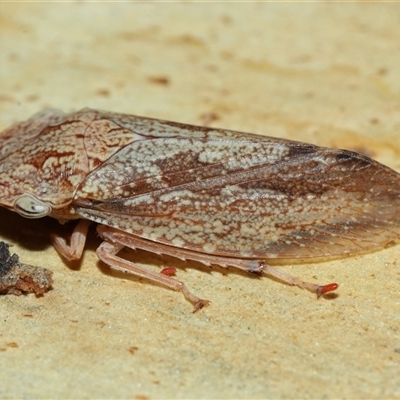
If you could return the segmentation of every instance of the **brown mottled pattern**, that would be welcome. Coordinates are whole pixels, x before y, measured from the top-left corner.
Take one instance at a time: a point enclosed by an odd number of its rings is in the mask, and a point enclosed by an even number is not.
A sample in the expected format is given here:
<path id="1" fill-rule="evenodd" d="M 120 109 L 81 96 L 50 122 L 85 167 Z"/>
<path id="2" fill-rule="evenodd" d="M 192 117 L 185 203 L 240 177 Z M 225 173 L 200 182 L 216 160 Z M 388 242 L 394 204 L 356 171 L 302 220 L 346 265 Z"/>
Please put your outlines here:
<path id="1" fill-rule="evenodd" d="M 86 109 L 69 115 L 53 111 L 15 126 L 3 133 L 0 166 L 1 203 L 11 209 L 16 196 L 27 193 L 53 206 L 52 216 L 59 219 L 86 218 L 153 241 L 198 252 L 234 257 L 259 258 L 305 258 L 350 253 L 386 244 L 400 236 L 400 175 L 371 159 L 348 151 L 323 148 L 302 143 L 218 129 L 199 127 L 132 116 Z"/>

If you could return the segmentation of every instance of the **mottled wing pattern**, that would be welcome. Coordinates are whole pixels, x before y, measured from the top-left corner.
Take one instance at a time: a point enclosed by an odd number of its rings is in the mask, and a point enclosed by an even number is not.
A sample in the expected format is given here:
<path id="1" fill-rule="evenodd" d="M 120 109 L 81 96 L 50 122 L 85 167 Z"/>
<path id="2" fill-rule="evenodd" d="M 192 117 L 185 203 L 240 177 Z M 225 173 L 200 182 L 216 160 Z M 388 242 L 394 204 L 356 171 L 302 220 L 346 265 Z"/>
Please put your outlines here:
<path id="1" fill-rule="evenodd" d="M 40 135 L 43 130 L 49 126 L 56 124 L 64 120 L 68 115 L 61 111 L 54 109 L 47 109 L 34 115 L 26 121 L 18 123 L 10 127 L 1 133 L 1 138 L 0 159 L 1 160 L 11 152 L 20 150 L 28 142 Z"/>
<path id="2" fill-rule="evenodd" d="M 400 235 L 400 176 L 394 171 L 366 157 L 347 151 L 321 148 L 301 143 L 235 132 L 196 127 L 129 116 L 102 113 L 104 118 L 109 118 L 116 124 L 138 135 L 138 139 L 125 146 L 90 174 L 76 192 L 73 206 L 77 215 L 153 241 L 200 252 L 237 257 L 260 258 L 298 258 L 315 257 L 354 252 L 386 244 Z"/>
<path id="3" fill-rule="evenodd" d="M 49 109 L 37 114 L 30 119 L 12 126 L 1 134 L 0 163 L 0 181 L 1 203 L 5 206 L 13 207 L 13 202 L 18 195 L 29 193 L 38 197 L 43 201 L 59 208 L 63 208 L 68 205 L 75 191 L 76 186 L 88 175 L 89 167 L 83 141 L 86 128 L 91 122 L 91 116 L 87 114 L 80 116 L 79 113 L 66 114 L 58 110 Z"/>

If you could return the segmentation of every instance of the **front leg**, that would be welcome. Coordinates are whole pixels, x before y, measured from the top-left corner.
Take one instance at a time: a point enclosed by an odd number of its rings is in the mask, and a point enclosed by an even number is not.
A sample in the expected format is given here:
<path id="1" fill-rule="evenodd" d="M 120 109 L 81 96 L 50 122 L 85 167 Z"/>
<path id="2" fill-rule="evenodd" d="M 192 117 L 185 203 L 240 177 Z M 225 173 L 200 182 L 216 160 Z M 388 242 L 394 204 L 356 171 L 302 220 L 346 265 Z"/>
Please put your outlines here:
<path id="1" fill-rule="evenodd" d="M 65 238 L 56 234 L 51 234 L 50 237 L 52 244 L 59 254 L 68 260 L 71 261 L 79 260 L 82 256 L 83 251 L 85 246 L 89 227 L 91 221 L 85 220 L 80 220 L 76 226 L 71 236 L 70 240 L 68 244 Z"/>
<path id="2" fill-rule="evenodd" d="M 207 300 L 201 299 L 190 292 L 184 283 L 163 274 L 153 272 L 130 261 L 124 259 L 116 255 L 125 245 L 117 242 L 118 241 L 112 242 L 113 238 L 109 236 L 108 241 L 104 241 L 98 248 L 96 252 L 100 260 L 114 269 L 130 273 L 136 276 L 141 277 L 160 284 L 173 290 L 182 292 L 185 297 L 194 307 L 193 313 L 199 310 L 210 302 Z"/>

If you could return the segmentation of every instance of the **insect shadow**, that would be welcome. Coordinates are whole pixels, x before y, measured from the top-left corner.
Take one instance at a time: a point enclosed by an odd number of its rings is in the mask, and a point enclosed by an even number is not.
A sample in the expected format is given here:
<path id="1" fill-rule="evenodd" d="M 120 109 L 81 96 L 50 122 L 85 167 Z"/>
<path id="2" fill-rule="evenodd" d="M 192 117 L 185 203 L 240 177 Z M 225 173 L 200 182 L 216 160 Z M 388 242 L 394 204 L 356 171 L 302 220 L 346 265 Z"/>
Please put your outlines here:
<path id="1" fill-rule="evenodd" d="M 34 251 L 42 251 L 51 246 L 49 235 L 52 229 L 60 224 L 56 221 L 54 221 L 50 218 L 45 218 L 41 220 L 28 219 L 24 218 L 17 214 L 6 209 L 0 208 L 0 236 L 4 241 L 12 243 L 17 243 L 22 247 Z"/>

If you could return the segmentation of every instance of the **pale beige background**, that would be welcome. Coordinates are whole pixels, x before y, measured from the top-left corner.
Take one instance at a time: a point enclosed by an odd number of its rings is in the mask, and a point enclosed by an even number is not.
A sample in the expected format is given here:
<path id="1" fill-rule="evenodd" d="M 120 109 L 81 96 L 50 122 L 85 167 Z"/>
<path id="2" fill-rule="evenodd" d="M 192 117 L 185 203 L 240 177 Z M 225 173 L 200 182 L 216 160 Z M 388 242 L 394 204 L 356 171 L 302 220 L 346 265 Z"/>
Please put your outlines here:
<path id="1" fill-rule="evenodd" d="M 5 210 L 1 211 L 0 238 L 14 244 L 23 262 L 46 266 L 54 271 L 54 289 L 41 298 L 4 296 L 0 298 L 0 398 L 339 398 L 400 398 L 400 244 L 377 252 L 351 258 L 286 266 L 285 270 L 312 281 L 341 283 L 336 299 L 316 301 L 312 294 L 268 279 L 249 278 L 246 274 L 201 268 L 194 264 L 138 253 L 138 260 L 160 267 L 171 264 L 180 267 L 178 277 L 197 293 L 213 301 L 209 307 L 194 315 L 181 294 L 113 273 L 95 259 L 94 248 L 99 242 L 93 234 L 81 266 L 66 266 L 51 247 L 47 235 L 59 225 L 51 220 L 27 221 Z M 211 125 L 362 151 L 400 171 L 400 4 L 385 3 L 81 3 L 0 3 L 0 130 L 48 106 L 73 111 L 86 106 L 198 124 L 206 122 L 213 113 L 219 117 Z"/>

